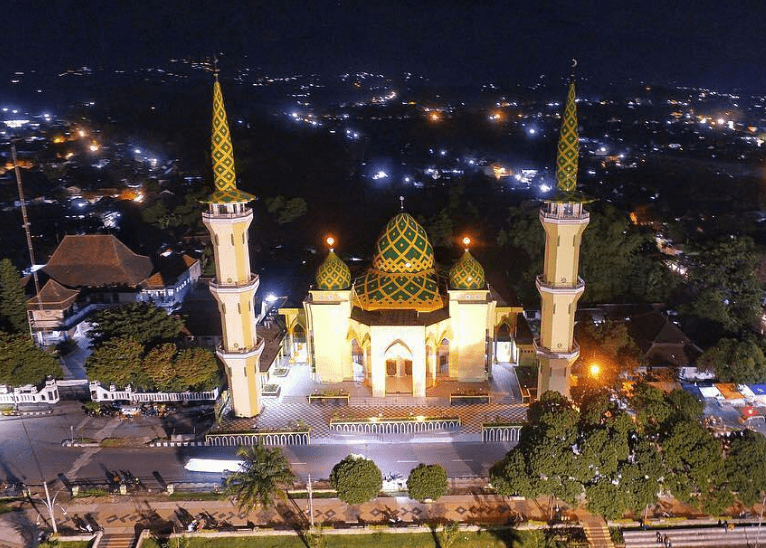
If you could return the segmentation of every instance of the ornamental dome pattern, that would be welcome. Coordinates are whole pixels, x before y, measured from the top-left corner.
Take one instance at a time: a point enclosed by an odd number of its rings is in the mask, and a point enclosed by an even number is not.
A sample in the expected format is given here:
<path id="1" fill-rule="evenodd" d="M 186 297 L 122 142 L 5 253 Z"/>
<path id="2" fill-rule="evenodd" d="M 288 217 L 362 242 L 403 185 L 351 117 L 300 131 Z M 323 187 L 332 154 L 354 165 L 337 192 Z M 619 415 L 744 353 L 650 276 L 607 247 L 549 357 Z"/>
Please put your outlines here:
<path id="1" fill-rule="evenodd" d="M 349 288 L 351 284 L 351 274 L 347 265 L 331 250 L 316 272 L 316 287 L 320 290 L 345 290 Z"/>
<path id="2" fill-rule="evenodd" d="M 450 287 L 457 290 L 476 290 L 485 288 L 485 275 L 484 270 L 480 263 L 466 250 L 462 257 L 454 264 L 449 273 Z"/>
<path id="3" fill-rule="evenodd" d="M 355 281 L 355 304 L 366 310 L 391 309 L 414 309 L 420 311 L 432 311 L 444 307 L 443 300 L 439 292 L 438 279 L 434 266 L 433 248 L 424 229 L 411 215 L 402 212 L 389 221 L 377 241 L 372 266 L 366 273 Z"/>

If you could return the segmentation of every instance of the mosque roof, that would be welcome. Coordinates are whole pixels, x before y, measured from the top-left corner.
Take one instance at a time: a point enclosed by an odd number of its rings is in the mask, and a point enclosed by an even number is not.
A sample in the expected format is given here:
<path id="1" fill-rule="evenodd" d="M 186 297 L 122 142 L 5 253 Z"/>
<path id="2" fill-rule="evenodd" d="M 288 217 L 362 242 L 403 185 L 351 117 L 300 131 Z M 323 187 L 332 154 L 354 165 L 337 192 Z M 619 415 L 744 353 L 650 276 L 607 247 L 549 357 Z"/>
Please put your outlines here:
<path id="1" fill-rule="evenodd" d="M 351 284 L 351 274 L 347 265 L 331 249 L 326 258 L 318 268 L 316 274 L 316 287 L 320 290 L 345 290 L 349 288 Z"/>
<path id="2" fill-rule="evenodd" d="M 412 309 L 424 312 L 432 311 L 443 307 L 444 303 L 439 291 L 438 279 L 434 266 L 433 248 L 423 227 L 411 216 L 403 211 L 389 221 L 377 241 L 372 265 L 364 275 L 356 280 L 354 285 L 356 298 L 355 304 L 365 310 L 392 309 Z"/>
<path id="3" fill-rule="evenodd" d="M 450 287 L 457 290 L 473 290 L 484 289 L 486 285 L 484 270 L 480 263 L 473 257 L 467 249 L 466 249 L 462 257 L 454 264 L 449 273 Z"/>

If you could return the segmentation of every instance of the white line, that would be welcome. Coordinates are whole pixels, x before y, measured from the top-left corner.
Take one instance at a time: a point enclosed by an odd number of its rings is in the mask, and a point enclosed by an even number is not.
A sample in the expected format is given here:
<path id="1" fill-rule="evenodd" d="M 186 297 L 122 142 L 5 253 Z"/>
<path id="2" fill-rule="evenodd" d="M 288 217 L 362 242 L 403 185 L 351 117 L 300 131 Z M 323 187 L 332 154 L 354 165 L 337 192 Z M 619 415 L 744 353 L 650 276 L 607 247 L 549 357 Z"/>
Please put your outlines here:
<path id="1" fill-rule="evenodd" d="M 453 459 L 453 462 L 473 462 L 473 459 Z"/>
<path id="2" fill-rule="evenodd" d="M 302 462 L 295 462 L 291 464 L 298 465 L 305 465 L 308 463 Z"/>
<path id="3" fill-rule="evenodd" d="M 395 462 L 400 463 L 417 463 L 420 461 L 412 460 L 398 460 Z"/>

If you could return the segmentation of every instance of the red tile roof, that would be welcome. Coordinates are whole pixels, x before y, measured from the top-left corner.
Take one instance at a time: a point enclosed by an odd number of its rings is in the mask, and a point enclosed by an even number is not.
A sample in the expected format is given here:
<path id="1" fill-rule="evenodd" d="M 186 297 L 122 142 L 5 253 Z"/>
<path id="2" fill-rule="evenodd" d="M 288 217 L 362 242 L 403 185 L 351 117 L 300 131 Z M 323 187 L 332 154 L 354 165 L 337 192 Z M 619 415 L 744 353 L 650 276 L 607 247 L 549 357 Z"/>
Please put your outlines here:
<path id="1" fill-rule="evenodd" d="M 62 241 L 43 270 L 50 276 L 63 285 L 70 287 L 137 286 L 149 276 L 153 269 L 152 262 L 148 257 L 135 254 L 113 235 L 67 235 Z"/>
<path id="2" fill-rule="evenodd" d="M 27 308 L 32 309 L 36 308 L 42 303 L 46 309 L 66 309 L 74 302 L 79 294 L 79 290 L 71 289 L 65 287 L 50 278 L 40 291 L 38 295 L 32 298 L 27 301 Z"/>

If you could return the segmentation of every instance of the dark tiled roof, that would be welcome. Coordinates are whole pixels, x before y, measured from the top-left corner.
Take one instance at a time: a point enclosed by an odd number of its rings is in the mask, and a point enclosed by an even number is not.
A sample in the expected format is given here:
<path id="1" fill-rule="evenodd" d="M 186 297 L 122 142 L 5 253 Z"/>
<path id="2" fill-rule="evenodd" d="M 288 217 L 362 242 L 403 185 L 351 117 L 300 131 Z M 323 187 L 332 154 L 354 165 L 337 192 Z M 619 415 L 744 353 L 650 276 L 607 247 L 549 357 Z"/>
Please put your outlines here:
<path id="1" fill-rule="evenodd" d="M 198 260 L 184 254 L 173 253 L 167 256 L 162 256 L 158 259 L 159 267 L 158 271 L 153 274 L 143 282 L 143 286 L 150 289 L 160 289 L 169 286 L 173 286 L 178 281 L 179 277 L 195 264 Z"/>
<path id="2" fill-rule="evenodd" d="M 50 278 L 40 291 L 38 295 L 32 298 L 27 301 L 27 308 L 32 309 L 37 307 L 41 304 L 48 309 L 66 309 L 74 302 L 79 294 L 79 290 L 71 289 L 65 287 Z"/>
<path id="3" fill-rule="evenodd" d="M 58 282 L 69 287 L 90 287 L 121 286 L 136 287 L 150 275 L 153 269 L 151 261 L 148 257 L 135 254 L 113 235 L 81 235 L 75 236 L 67 235 L 62 241 L 43 270 Z"/>
<path id="4" fill-rule="evenodd" d="M 431 325 L 443 320 L 449 318 L 449 310 L 447 306 L 431 312 L 421 312 L 411 309 L 392 309 L 368 311 L 362 309 L 358 307 L 354 307 L 351 314 L 351 318 L 365 325 L 404 326 Z"/>

